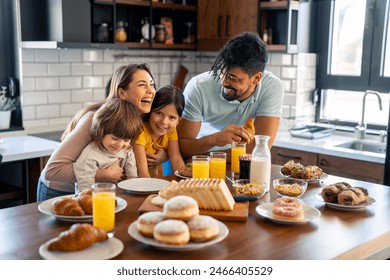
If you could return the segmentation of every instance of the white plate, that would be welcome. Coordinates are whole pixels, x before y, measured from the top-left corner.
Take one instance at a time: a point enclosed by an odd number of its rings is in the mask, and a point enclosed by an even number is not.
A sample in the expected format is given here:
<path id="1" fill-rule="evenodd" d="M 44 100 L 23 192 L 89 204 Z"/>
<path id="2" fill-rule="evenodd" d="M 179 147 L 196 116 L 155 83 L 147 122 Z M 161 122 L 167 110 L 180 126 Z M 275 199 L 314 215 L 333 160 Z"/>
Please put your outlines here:
<path id="1" fill-rule="evenodd" d="M 135 221 L 129 226 L 128 231 L 129 235 L 133 237 L 136 240 L 145 244 L 147 244 L 162 250 L 175 251 L 187 251 L 196 250 L 208 246 L 215 244 L 225 239 L 229 232 L 228 228 L 221 222 L 217 221 L 219 228 L 219 235 L 213 239 L 209 241 L 205 242 L 190 242 L 185 245 L 172 245 L 161 243 L 152 238 L 145 237 L 138 232 L 137 227 L 137 221 Z"/>
<path id="2" fill-rule="evenodd" d="M 181 175 L 177 169 L 174 173 L 176 176 L 184 179 L 190 179 L 193 177 L 189 177 Z"/>
<path id="3" fill-rule="evenodd" d="M 151 194 L 156 193 L 163 188 L 169 185 L 170 183 L 169 181 L 161 179 L 153 178 L 132 178 L 134 179 L 130 179 L 122 181 L 118 183 L 118 187 L 119 187 L 128 191 L 141 194 Z"/>
<path id="4" fill-rule="evenodd" d="M 305 204 L 302 204 L 304 215 L 304 219 L 299 221 L 295 220 L 288 220 L 280 219 L 273 217 L 272 210 L 274 206 L 272 201 L 271 203 L 267 203 L 259 205 L 256 207 L 256 211 L 259 215 L 269 219 L 275 222 L 285 224 L 302 224 L 307 223 L 321 216 L 321 212 L 317 209 L 312 207 Z"/>
<path id="5" fill-rule="evenodd" d="M 319 177 L 321 178 L 311 179 L 300 179 L 306 181 L 308 183 L 318 183 L 323 180 L 327 178 L 328 176 L 328 174 L 324 173 Z M 284 177 L 291 178 L 294 178 L 289 175 L 287 175 L 283 174 L 280 170 L 280 174 Z M 296 178 L 299 179 L 301 178 Z"/>
<path id="6" fill-rule="evenodd" d="M 59 215 L 52 213 L 51 208 L 52 203 L 56 200 L 62 197 L 64 198 L 67 197 L 72 197 L 75 195 L 67 195 L 63 196 L 57 197 L 44 201 L 38 205 L 38 210 L 42 213 L 44 214 L 53 216 L 61 220 L 71 222 L 88 222 L 92 221 L 92 215 L 74 216 L 67 216 Z M 115 209 L 115 213 L 119 212 L 125 209 L 127 205 L 127 201 L 119 197 L 116 197 L 117 203 L 117 205 Z"/>
<path id="7" fill-rule="evenodd" d="M 358 205 L 352 205 L 354 206 L 348 205 L 343 205 L 336 203 L 325 202 L 323 199 L 321 194 L 319 192 L 316 196 L 316 197 L 319 201 L 323 202 L 328 206 L 335 209 L 342 210 L 362 210 L 366 208 L 366 207 L 375 203 L 376 201 L 374 198 L 370 197 L 368 197 L 367 201 Z"/>
<path id="8" fill-rule="evenodd" d="M 49 241 L 40 246 L 39 253 L 41 257 L 47 260 L 105 260 L 110 259 L 120 254 L 124 250 L 124 245 L 122 241 L 114 237 L 107 240 L 97 243 L 83 250 L 71 252 L 57 251 L 50 251 L 47 249 Z"/>

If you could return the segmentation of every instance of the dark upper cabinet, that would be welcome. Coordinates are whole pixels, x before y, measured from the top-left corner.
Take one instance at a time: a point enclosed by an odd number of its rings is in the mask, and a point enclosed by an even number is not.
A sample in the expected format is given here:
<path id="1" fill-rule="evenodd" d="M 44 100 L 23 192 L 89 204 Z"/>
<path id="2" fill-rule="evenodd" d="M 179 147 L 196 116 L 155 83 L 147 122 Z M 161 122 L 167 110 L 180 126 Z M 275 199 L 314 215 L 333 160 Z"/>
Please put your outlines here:
<path id="1" fill-rule="evenodd" d="M 89 0 L 20 0 L 20 9 L 22 44 L 23 47 L 42 48 L 72 47 L 89 48 L 93 47 L 114 48 L 108 44 L 94 44 L 92 38 L 93 33 L 91 4 Z"/>

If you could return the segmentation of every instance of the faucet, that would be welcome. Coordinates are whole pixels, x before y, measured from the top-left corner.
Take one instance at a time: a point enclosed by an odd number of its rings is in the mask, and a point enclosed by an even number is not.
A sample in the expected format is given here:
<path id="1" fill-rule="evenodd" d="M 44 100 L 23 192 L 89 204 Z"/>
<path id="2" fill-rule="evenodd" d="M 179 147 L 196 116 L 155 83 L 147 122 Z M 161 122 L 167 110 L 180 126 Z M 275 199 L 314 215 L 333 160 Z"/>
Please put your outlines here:
<path id="1" fill-rule="evenodd" d="M 361 139 L 365 139 L 367 123 L 366 125 L 365 121 L 365 111 L 366 97 L 368 94 L 372 94 L 377 96 L 379 105 L 379 109 L 382 110 L 382 101 L 378 91 L 367 90 L 364 95 L 363 98 L 362 116 L 360 124 L 357 124 L 359 125 L 355 127 L 355 131 L 359 140 Z"/>

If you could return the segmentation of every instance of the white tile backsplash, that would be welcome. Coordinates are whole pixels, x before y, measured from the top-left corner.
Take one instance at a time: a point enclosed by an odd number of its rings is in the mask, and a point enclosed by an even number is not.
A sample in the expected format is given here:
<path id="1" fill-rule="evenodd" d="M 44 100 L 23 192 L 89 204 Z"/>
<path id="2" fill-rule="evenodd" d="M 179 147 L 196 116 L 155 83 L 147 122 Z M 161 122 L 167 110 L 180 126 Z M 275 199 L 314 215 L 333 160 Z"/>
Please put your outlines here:
<path id="1" fill-rule="evenodd" d="M 102 101 L 105 97 L 107 83 L 113 73 L 118 67 L 132 63 L 149 63 L 158 86 L 172 83 L 181 64 L 189 70 L 185 82 L 197 74 L 210 70 L 214 62 L 217 52 L 172 51 L 168 50 L 111 50 L 89 49 L 58 49 L 54 50 L 36 49 L 22 49 L 23 69 L 22 93 L 23 103 L 23 124 L 25 128 L 40 127 L 44 130 L 51 131 L 51 126 L 64 128 L 77 111 L 88 104 Z M 301 112 L 312 113 L 311 104 L 308 104 L 308 97 L 315 88 L 316 54 L 303 54 L 293 55 L 282 53 L 271 53 L 267 68 L 282 80 L 286 93 L 283 108 L 283 116 L 293 116 L 297 108 Z M 297 98 L 297 93 L 305 93 L 304 97 Z"/>

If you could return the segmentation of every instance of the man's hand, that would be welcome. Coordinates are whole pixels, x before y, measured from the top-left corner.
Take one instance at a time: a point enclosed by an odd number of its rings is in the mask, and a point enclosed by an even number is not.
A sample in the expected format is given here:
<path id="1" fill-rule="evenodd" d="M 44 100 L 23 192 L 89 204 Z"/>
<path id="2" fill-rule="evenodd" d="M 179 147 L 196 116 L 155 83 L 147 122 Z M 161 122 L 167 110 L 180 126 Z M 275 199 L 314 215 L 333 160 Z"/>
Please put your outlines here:
<path id="1" fill-rule="evenodd" d="M 226 126 L 223 130 L 215 134 L 216 138 L 215 136 L 216 142 L 216 146 L 224 146 L 233 142 L 247 142 L 251 139 L 251 135 L 248 131 L 241 127 L 233 124 L 229 124 L 231 125 Z"/>

